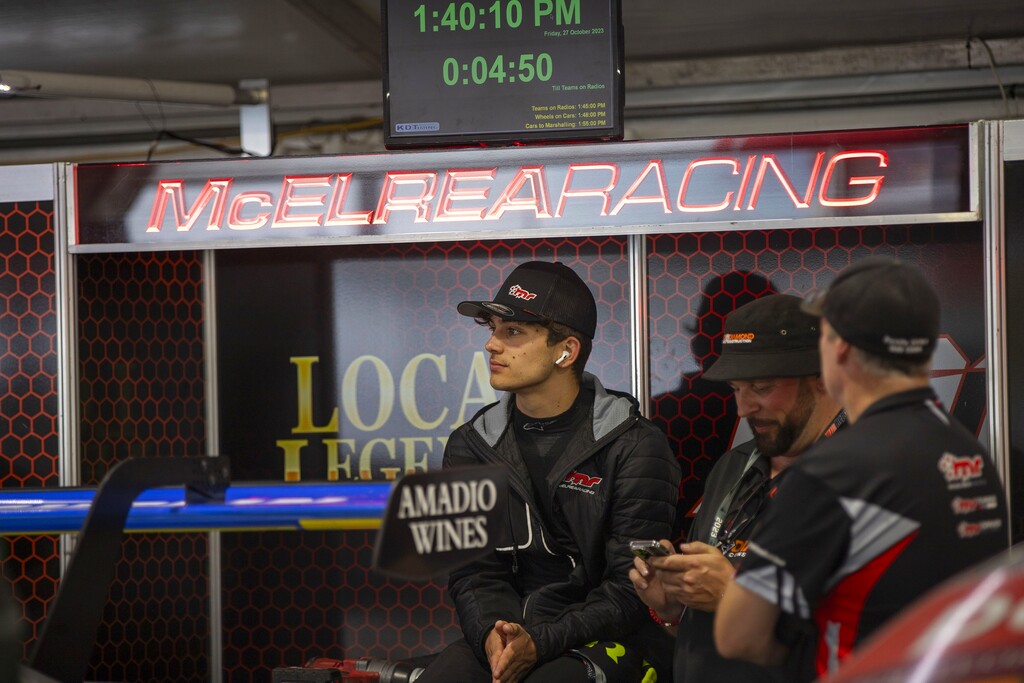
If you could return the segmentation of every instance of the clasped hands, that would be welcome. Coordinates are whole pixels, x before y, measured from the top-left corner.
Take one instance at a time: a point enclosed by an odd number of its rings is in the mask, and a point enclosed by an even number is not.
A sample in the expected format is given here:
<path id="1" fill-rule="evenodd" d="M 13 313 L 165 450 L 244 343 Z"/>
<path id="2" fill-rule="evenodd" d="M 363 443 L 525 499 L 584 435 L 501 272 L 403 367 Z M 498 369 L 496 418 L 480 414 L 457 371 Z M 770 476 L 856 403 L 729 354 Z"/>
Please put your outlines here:
<path id="1" fill-rule="evenodd" d="M 491 669 L 493 683 L 516 683 L 526 676 L 537 662 L 537 650 L 532 638 L 522 625 L 498 619 L 485 641 L 485 650 Z"/>

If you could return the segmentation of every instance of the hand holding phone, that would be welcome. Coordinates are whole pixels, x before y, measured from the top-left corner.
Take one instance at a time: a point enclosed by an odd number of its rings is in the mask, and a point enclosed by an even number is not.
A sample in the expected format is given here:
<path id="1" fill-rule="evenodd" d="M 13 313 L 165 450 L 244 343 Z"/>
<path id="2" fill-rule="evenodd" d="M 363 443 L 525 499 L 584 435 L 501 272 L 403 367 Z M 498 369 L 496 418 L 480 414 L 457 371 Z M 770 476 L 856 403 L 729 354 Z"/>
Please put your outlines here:
<path id="1" fill-rule="evenodd" d="M 642 540 L 637 539 L 630 541 L 630 550 L 637 556 L 646 561 L 652 556 L 666 556 L 672 553 L 663 545 L 656 540 L 650 540 L 646 539 Z"/>

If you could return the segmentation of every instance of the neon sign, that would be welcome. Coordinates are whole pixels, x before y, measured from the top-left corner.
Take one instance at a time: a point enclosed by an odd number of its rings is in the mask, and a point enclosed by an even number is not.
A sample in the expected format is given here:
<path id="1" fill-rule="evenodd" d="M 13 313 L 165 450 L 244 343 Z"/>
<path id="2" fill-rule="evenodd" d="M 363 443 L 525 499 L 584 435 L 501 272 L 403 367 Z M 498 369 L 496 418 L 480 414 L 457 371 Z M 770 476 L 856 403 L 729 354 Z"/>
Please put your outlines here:
<path id="1" fill-rule="evenodd" d="M 849 219 L 851 223 L 880 216 L 897 223 L 901 216 L 964 220 L 976 203 L 970 195 L 967 128 L 957 127 L 866 133 L 750 138 L 716 141 L 677 141 L 393 154 L 389 155 L 131 165 L 89 165 L 76 168 L 76 230 L 72 248 L 92 252 L 122 244 L 143 248 L 179 248 L 313 240 L 444 239 L 568 232 L 628 233 L 701 229 L 701 224 L 715 223 L 749 229 L 748 222 Z"/>

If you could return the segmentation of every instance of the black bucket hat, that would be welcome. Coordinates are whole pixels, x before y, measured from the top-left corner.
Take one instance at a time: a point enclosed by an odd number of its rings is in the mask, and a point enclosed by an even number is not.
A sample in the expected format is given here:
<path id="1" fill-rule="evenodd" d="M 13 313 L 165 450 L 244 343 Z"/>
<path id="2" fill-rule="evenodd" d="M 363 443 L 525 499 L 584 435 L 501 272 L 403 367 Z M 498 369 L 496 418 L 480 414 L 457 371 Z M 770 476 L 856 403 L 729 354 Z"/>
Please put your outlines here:
<path id="1" fill-rule="evenodd" d="M 777 377 L 799 377 L 820 374 L 820 356 L 818 348 L 819 326 L 817 319 L 801 310 L 802 299 L 792 295 L 772 294 L 751 301 L 728 314 L 725 321 L 721 353 L 718 359 L 703 372 L 703 377 L 716 381 L 750 380 Z"/>
<path id="2" fill-rule="evenodd" d="M 561 323 L 593 339 L 596 332 L 597 317 L 596 302 L 590 289 L 571 268 L 559 262 L 532 261 L 517 266 L 505 280 L 492 301 L 464 301 L 458 304 L 457 310 L 460 314 L 471 317 L 485 317 L 493 315 L 506 320 L 535 323 L 549 321 Z"/>

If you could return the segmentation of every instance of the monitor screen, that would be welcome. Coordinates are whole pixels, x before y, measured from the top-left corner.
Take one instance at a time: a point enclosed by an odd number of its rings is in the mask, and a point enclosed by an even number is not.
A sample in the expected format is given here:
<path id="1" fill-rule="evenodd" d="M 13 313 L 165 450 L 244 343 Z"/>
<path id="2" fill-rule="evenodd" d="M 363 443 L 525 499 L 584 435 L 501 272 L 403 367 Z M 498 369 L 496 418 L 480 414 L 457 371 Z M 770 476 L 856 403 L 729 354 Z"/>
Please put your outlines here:
<path id="1" fill-rule="evenodd" d="M 422 146 L 483 145 L 556 141 L 622 139 L 624 85 L 620 0 L 382 0 L 384 83 L 385 145 L 389 148 Z"/>

